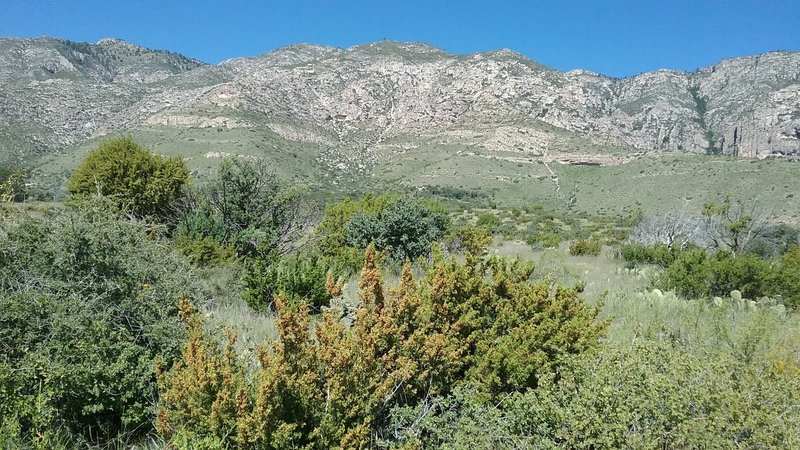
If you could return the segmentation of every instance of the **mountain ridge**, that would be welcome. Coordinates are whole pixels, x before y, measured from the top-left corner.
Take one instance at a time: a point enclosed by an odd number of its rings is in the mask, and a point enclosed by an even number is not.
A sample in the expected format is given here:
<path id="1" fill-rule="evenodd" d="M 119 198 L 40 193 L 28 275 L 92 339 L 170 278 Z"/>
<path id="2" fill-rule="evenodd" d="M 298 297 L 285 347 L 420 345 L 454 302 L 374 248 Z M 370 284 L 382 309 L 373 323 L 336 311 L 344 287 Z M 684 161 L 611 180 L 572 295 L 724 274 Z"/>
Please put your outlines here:
<path id="1" fill-rule="evenodd" d="M 184 127 L 268 128 L 286 141 L 315 143 L 327 170 L 359 160 L 368 166 L 385 141 L 411 135 L 451 136 L 465 130 L 479 131 L 521 125 L 539 138 L 503 138 L 494 143 L 472 137 L 461 139 L 463 147 L 494 145 L 499 152 L 530 154 L 534 159 L 558 149 L 574 153 L 597 153 L 594 147 L 611 146 L 632 151 L 678 151 L 717 153 L 759 158 L 800 154 L 800 53 L 779 51 L 728 59 L 688 72 L 665 69 L 618 79 L 586 70 L 556 71 L 508 48 L 459 56 L 425 43 L 382 41 L 342 48 L 309 44 L 294 44 L 251 57 L 229 59 L 212 65 L 168 51 L 152 50 L 114 38 L 105 38 L 92 45 L 43 36 L 35 39 L 0 38 L 0 150 L 4 155 L 57 152 L 97 136 L 155 126 Z M 541 130 L 548 125 L 564 131 L 544 139 Z"/>

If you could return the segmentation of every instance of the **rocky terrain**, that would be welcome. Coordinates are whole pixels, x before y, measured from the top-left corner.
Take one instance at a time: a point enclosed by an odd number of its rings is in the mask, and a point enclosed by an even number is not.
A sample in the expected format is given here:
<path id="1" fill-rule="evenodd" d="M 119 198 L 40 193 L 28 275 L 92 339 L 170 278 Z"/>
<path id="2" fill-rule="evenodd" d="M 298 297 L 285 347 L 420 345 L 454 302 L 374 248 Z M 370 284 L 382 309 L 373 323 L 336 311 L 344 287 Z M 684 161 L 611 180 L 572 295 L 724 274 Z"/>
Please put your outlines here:
<path id="1" fill-rule="evenodd" d="M 424 44 L 381 42 L 346 49 L 309 45 L 292 45 L 257 57 L 232 59 L 213 66 L 169 52 L 152 50 L 109 38 L 92 45 L 51 38 L 31 39 L 0 39 L 0 155 L 6 158 L 55 153 L 105 134 L 157 127 L 176 129 L 263 129 L 287 143 L 301 143 L 316 149 L 316 161 L 327 170 L 366 170 L 378 160 L 416 151 L 421 141 L 445 145 L 459 142 L 462 148 L 509 161 L 555 161 L 572 164 L 604 164 L 627 158 L 625 154 L 655 150 L 726 154 L 752 158 L 800 154 L 800 53 L 776 52 L 727 60 L 691 73 L 662 70 L 620 80 L 581 70 L 564 73 L 550 69 L 509 50 L 457 56 Z"/>

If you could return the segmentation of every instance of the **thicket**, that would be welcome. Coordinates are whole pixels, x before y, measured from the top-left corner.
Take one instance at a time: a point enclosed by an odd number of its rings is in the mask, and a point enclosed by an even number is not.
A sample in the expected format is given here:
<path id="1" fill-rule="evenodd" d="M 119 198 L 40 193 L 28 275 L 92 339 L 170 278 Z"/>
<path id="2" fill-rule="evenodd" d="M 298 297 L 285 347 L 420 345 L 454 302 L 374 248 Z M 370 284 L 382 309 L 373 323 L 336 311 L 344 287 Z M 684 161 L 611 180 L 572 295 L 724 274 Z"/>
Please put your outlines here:
<path id="1" fill-rule="evenodd" d="M 159 230 L 117 215 L 103 199 L 93 199 L 69 209 L 56 209 L 37 215 L 20 215 L 0 221 L 0 432 L 5 444 L 49 448 L 56 445 L 77 446 L 85 439 L 101 442 L 122 432 L 141 435 L 151 429 L 156 393 L 153 371 L 154 358 L 159 354 L 168 364 L 179 355 L 185 332 L 176 318 L 176 300 L 181 293 L 193 294 L 191 272 L 185 262 L 160 235 Z"/>
<path id="2" fill-rule="evenodd" d="M 189 175 L 189 169 L 181 158 L 166 158 L 159 155 L 152 154 L 128 137 L 120 137 L 103 142 L 86 157 L 72 174 L 67 186 L 69 193 L 74 196 L 102 195 L 112 200 L 119 209 L 129 211 L 140 218 L 149 216 L 167 218 L 173 213 L 172 207 L 181 196 Z"/>
<path id="3" fill-rule="evenodd" d="M 529 281 L 533 267 L 497 259 L 468 256 L 466 265 L 436 255 L 427 275 L 418 282 L 413 280 L 409 264 L 404 267 L 399 286 L 385 293 L 374 247 L 368 247 L 359 285 L 361 302 L 354 325 L 346 327 L 335 310 L 330 310 L 314 326 L 306 304 L 291 307 L 284 296 L 276 296 L 279 338 L 259 349 L 260 369 L 249 379 L 236 354 L 233 335 L 223 350 L 203 334 L 199 316 L 185 302 L 181 309 L 191 335 L 182 360 L 173 370 L 159 374 L 161 394 L 157 428 L 176 446 L 271 448 L 364 448 L 377 445 L 386 435 L 392 408 L 417 406 L 469 382 L 489 398 L 499 400 L 510 393 L 533 388 L 561 369 L 572 356 L 596 348 L 607 324 L 594 321 L 598 310 L 585 304 L 574 290 Z"/>
<path id="4" fill-rule="evenodd" d="M 610 346 L 600 352 L 581 355 L 556 377 L 547 378 L 534 390 L 512 394 L 499 403 L 491 401 L 474 390 L 459 389 L 449 396 L 436 398 L 415 407 L 398 407 L 393 410 L 390 428 L 397 438 L 393 443 L 413 448 L 490 448 L 497 449 L 542 448 L 551 449 L 640 448 L 796 448 L 800 443 L 800 411 L 796 406 L 800 398 L 800 380 L 796 373 L 786 373 L 765 365 L 749 364 L 725 354 L 696 354 L 669 343 L 646 341 L 632 346 Z"/>
<path id="5" fill-rule="evenodd" d="M 795 308 L 800 306 L 800 278 L 797 274 L 800 269 L 800 246 L 796 245 L 775 259 L 765 259 L 757 254 L 747 253 L 736 254 L 726 250 L 712 251 L 692 246 L 682 250 L 676 247 L 668 248 L 664 245 L 648 246 L 637 244 L 626 244 L 620 247 L 620 256 L 630 263 L 645 263 L 660 265 L 664 270 L 655 281 L 656 286 L 663 289 L 672 289 L 686 298 L 704 298 L 716 296 L 727 296 L 731 291 L 738 290 L 746 298 L 754 299 L 764 296 L 780 298 L 786 306 Z"/>
<path id="6" fill-rule="evenodd" d="M 574 256 L 588 255 L 595 256 L 600 255 L 602 248 L 602 243 L 596 239 L 576 239 L 570 243 L 569 249 L 569 253 Z"/>
<path id="7" fill-rule="evenodd" d="M 177 232 L 177 241 L 182 251 L 197 262 L 203 264 L 227 260 L 231 251 L 241 258 L 263 257 L 273 252 L 284 254 L 288 253 L 298 238 L 308 229 L 313 209 L 303 200 L 302 191 L 279 180 L 264 161 L 254 161 L 233 158 L 223 160 L 213 177 L 201 186 L 190 192 L 183 208 Z"/>
<path id="8" fill-rule="evenodd" d="M 275 297 L 279 294 L 285 295 L 290 303 L 295 304 L 304 302 L 315 312 L 319 312 L 330 304 L 332 298 L 331 289 L 332 285 L 340 285 L 345 275 L 349 275 L 346 268 L 341 268 L 334 259 L 313 253 L 299 253 L 282 258 L 275 253 L 245 261 L 242 298 L 255 310 L 271 312 L 275 310 Z"/>
<path id="9" fill-rule="evenodd" d="M 431 246 L 444 236 L 450 225 L 449 217 L 442 204 L 405 197 L 368 194 L 358 199 L 346 199 L 327 208 L 320 223 L 315 230 L 318 247 L 323 255 L 333 257 L 342 264 L 355 268 L 360 256 L 370 243 L 374 243 L 377 249 L 397 263 L 429 255 Z"/>

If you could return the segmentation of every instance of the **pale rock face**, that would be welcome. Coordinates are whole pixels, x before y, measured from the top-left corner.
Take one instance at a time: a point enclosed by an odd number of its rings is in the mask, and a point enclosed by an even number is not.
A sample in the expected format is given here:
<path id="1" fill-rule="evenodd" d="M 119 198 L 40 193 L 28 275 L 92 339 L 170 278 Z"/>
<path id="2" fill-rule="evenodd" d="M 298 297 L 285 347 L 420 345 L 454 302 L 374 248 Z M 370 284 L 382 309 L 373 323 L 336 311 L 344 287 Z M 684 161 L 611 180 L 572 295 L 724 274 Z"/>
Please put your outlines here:
<path id="1" fill-rule="evenodd" d="M 510 50 L 463 56 L 453 55 L 425 44 L 381 42 L 345 49 L 311 45 L 293 45 L 257 57 L 232 59 L 213 67 L 169 52 L 150 50 L 115 39 L 105 39 L 93 45 L 48 38 L 29 39 L 0 39 L 0 122 L 20 131 L 0 143 L 1 152 L 57 150 L 93 136 L 155 124 L 173 127 L 235 127 L 267 126 L 286 140 L 319 144 L 323 152 L 336 153 L 332 166 L 345 159 L 367 163 L 375 151 L 394 136 L 411 135 L 441 136 L 481 145 L 494 151 L 542 156 L 559 144 L 554 136 L 532 129 L 527 133 L 510 132 L 520 123 L 534 122 L 575 133 L 595 144 L 642 150 L 705 152 L 710 151 L 756 158 L 800 153 L 800 53 L 778 52 L 727 60 L 691 73 L 662 70 L 619 80 L 580 70 L 562 73 L 540 65 Z M 477 137 L 469 131 L 495 128 L 495 132 Z M 582 160 L 591 160 L 591 148 L 581 148 Z M 251 123 L 252 117 L 263 117 L 263 124 Z M 235 115 L 249 114 L 246 121 Z"/>

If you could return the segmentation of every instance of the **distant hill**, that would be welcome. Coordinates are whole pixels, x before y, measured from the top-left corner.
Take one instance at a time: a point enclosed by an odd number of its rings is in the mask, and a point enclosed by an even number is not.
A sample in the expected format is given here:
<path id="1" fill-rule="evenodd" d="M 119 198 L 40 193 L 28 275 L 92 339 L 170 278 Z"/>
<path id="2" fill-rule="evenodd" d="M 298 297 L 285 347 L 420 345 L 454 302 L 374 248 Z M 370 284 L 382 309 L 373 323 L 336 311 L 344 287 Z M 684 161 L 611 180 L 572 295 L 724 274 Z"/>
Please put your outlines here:
<path id="1" fill-rule="evenodd" d="M 438 184 L 459 188 L 459 178 L 477 173 L 493 183 L 513 183 L 513 179 L 543 180 L 567 201 L 570 188 L 560 185 L 556 165 L 611 166 L 631 162 L 644 152 L 711 153 L 751 158 L 800 154 L 800 53 L 781 52 L 731 59 L 690 73 L 662 70 L 620 80 L 580 70 L 565 73 L 548 68 L 510 50 L 456 56 L 426 44 L 383 41 L 344 49 L 312 45 L 292 45 L 256 57 L 232 59 L 213 66 L 169 52 L 148 49 L 119 40 L 105 39 L 93 45 L 46 37 L 34 39 L 0 39 L 0 159 L 42 160 L 42 171 L 49 176 L 63 175 L 90 146 L 108 134 L 130 133 L 157 151 L 183 154 L 200 173 L 222 155 L 250 155 L 271 158 L 283 172 L 318 183 L 343 183 L 367 179 L 410 186 Z"/>

